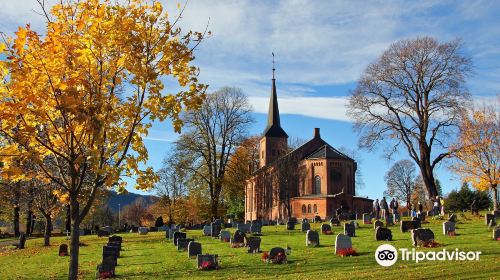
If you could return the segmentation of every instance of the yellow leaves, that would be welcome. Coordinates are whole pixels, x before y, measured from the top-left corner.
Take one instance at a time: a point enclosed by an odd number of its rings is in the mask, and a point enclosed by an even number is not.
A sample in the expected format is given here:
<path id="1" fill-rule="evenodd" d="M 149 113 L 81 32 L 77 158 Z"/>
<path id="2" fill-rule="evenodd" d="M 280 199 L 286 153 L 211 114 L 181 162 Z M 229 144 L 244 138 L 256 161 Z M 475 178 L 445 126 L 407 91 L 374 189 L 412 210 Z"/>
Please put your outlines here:
<path id="1" fill-rule="evenodd" d="M 17 32 L 14 33 L 18 36 L 17 37 L 14 41 L 14 45 L 13 47 L 17 54 L 22 55 L 24 52 L 24 48 L 26 43 L 26 39 L 28 31 L 26 28 L 19 27 Z"/>
<path id="2" fill-rule="evenodd" d="M 0 53 L 1 53 L 5 52 L 6 48 L 6 45 L 4 43 L 0 43 Z"/>

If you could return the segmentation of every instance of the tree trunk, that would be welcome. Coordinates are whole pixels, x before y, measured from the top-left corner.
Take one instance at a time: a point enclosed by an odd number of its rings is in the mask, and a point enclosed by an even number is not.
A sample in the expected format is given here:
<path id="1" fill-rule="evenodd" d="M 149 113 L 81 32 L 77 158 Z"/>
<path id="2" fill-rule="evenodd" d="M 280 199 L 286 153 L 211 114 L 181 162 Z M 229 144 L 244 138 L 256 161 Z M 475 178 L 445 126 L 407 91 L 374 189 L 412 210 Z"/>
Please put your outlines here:
<path id="1" fill-rule="evenodd" d="M 31 229 L 32 221 L 32 217 L 33 213 L 32 213 L 31 209 L 29 209 L 26 214 L 26 231 L 25 231 L 27 236 L 31 235 L 32 230 Z M 30 205 L 27 206 L 30 207 Z"/>
<path id="2" fill-rule="evenodd" d="M 498 209 L 498 192 L 496 183 L 495 185 L 491 184 L 493 185 L 490 185 L 491 190 L 492 188 L 493 205 L 494 210 L 497 211 Z"/>
<path id="3" fill-rule="evenodd" d="M 433 173 L 433 170 L 431 166 L 430 159 L 430 155 L 423 151 L 421 153 L 421 161 L 419 165 L 423 181 L 430 199 L 434 199 L 438 194 Z"/>
<path id="4" fill-rule="evenodd" d="M 13 212 L 14 210 L 13 217 L 13 221 L 14 233 L 15 237 L 19 237 L 20 236 L 20 232 L 19 228 L 20 224 L 20 216 L 19 211 L 20 213 L 20 208 L 17 200 L 14 205 Z"/>
<path id="5" fill-rule="evenodd" d="M 67 232 L 71 232 L 71 210 L 70 212 L 71 208 L 69 204 L 66 207 L 66 221 L 65 228 Z"/>
<path id="6" fill-rule="evenodd" d="M 44 216 L 46 221 L 44 233 L 44 246 L 50 246 L 50 239 L 52 228 L 52 220 L 50 215 L 45 215 L 47 216 Z"/>
<path id="7" fill-rule="evenodd" d="M 70 257 L 69 275 L 68 280 L 77 280 L 78 276 L 79 254 L 79 227 L 80 223 L 79 216 L 79 204 L 77 200 L 77 196 L 73 194 L 70 198 L 71 222 L 71 226 Z"/>

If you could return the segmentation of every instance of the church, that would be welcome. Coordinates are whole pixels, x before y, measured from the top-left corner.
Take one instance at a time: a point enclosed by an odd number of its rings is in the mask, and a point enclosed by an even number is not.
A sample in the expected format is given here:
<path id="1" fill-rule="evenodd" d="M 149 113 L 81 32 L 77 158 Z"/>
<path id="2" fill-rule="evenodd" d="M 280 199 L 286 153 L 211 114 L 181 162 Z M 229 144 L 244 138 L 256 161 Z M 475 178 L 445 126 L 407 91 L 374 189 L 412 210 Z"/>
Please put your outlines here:
<path id="1" fill-rule="evenodd" d="M 273 67 L 273 75 L 267 125 L 260 140 L 259 147 L 259 165 L 257 170 L 252 170 L 250 178 L 246 181 L 245 196 L 245 221 L 259 219 L 273 220 L 282 219 L 287 219 L 291 217 L 311 219 L 318 215 L 323 219 L 335 216 L 336 210 L 341 207 L 345 211 L 354 212 L 359 215 L 371 212 L 373 200 L 356 196 L 355 187 L 355 174 L 357 167 L 356 162 L 327 143 L 321 137 L 319 128 L 314 128 L 312 139 L 294 150 L 288 148 L 288 135 L 281 126 L 278 105 L 276 86 Z"/>

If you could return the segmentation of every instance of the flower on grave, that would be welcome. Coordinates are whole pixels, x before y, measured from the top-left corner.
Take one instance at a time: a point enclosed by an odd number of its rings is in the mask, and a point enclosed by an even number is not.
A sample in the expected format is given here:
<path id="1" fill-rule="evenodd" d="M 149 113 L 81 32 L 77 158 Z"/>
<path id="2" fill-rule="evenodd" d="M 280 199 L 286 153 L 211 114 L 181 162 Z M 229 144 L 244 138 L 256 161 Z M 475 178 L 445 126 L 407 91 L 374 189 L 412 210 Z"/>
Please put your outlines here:
<path id="1" fill-rule="evenodd" d="M 500 237 L 499 237 L 495 240 L 500 241 Z"/>
<path id="2" fill-rule="evenodd" d="M 107 272 L 102 272 L 99 274 L 99 278 L 102 279 L 112 278 L 113 277 L 113 273 L 110 271 L 105 271 Z"/>
<path id="3" fill-rule="evenodd" d="M 226 242 L 230 242 L 230 238 L 223 238 L 223 241 Z"/>
<path id="4" fill-rule="evenodd" d="M 432 241 L 428 242 L 423 243 L 423 245 L 421 246 L 428 248 L 435 248 L 439 246 L 439 243 L 438 243 L 434 241 Z"/>
<path id="5" fill-rule="evenodd" d="M 287 262 L 287 258 L 286 255 L 281 252 L 277 254 L 273 260 L 270 261 L 273 263 L 278 264 L 282 264 Z"/>
<path id="6" fill-rule="evenodd" d="M 351 256 L 356 256 L 358 255 L 356 250 L 352 248 L 346 248 L 344 249 L 339 249 L 336 254 L 342 257 Z"/>
<path id="7" fill-rule="evenodd" d="M 448 234 L 448 236 L 453 237 L 457 236 L 456 235 L 455 231 L 449 231 Z"/>
<path id="8" fill-rule="evenodd" d="M 323 234 L 327 235 L 331 235 L 332 233 L 332 231 L 330 230 L 327 230 L 323 231 Z"/>
<path id="9" fill-rule="evenodd" d="M 201 265 L 201 269 L 204 270 L 216 269 L 217 267 L 215 263 L 208 261 L 203 261 Z"/>
<path id="10" fill-rule="evenodd" d="M 268 262 L 269 258 L 269 256 L 268 252 L 263 252 L 262 257 L 261 255 L 261 260 L 265 262 Z"/>

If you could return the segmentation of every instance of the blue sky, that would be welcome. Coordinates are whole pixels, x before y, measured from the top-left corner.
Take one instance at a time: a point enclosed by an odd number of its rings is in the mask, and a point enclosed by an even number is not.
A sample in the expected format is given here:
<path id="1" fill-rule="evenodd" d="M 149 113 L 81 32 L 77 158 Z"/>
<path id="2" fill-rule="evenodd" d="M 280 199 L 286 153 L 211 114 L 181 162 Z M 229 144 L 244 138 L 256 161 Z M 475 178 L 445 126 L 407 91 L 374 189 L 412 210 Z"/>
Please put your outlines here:
<path id="1" fill-rule="evenodd" d="M 185 29 L 203 30 L 208 21 L 212 36 L 200 45 L 196 53 L 196 65 L 201 68 L 200 80 L 209 85 L 210 92 L 224 86 L 240 87 L 249 97 L 255 111 L 256 122 L 249 133 L 254 134 L 261 133 L 264 128 L 271 82 L 271 51 L 276 54 L 276 74 L 279 102 L 283 127 L 290 136 L 308 140 L 312 137 L 313 127 L 319 127 L 323 138 L 333 146 L 355 149 L 358 139 L 346 114 L 345 102 L 349 92 L 366 66 L 377 58 L 392 43 L 400 39 L 422 36 L 433 36 L 442 41 L 461 38 L 463 42 L 463 52 L 473 59 L 475 75 L 468 80 L 468 86 L 475 102 L 479 104 L 493 99 L 500 89 L 500 2 L 496 1 L 221 1 L 191 0 L 179 25 Z M 29 22 L 37 30 L 43 30 L 43 19 L 31 10 L 39 10 L 35 0 L 0 0 L 0 31 L 10 34 L 19 26 Z M 385 188 L 383 177 L 385 173 L 394 162 L 387 161 L 380 150 L 375 152 L 359 151 L 365 186 L 358 194 L 371 197 L 380 197 Z M 149 165 L 158 168 L 164 155 L 172 141 L 177 137 L 168 123 L 154 125 L 145 141 L 150 153 Z M 441 180 L 445 193 L 459 186 L 459 180 L 443 164 L 437 171 L 437 177 Z M 170 14 L 175 16 L 177 2 L 168 2 L 167 6 Z M 176 85 L 167 85 L 167 89 L 174 90 Z M 398 158 L 406 158 L 403 150 Z"/>

